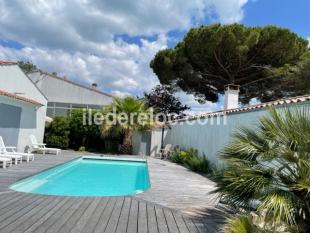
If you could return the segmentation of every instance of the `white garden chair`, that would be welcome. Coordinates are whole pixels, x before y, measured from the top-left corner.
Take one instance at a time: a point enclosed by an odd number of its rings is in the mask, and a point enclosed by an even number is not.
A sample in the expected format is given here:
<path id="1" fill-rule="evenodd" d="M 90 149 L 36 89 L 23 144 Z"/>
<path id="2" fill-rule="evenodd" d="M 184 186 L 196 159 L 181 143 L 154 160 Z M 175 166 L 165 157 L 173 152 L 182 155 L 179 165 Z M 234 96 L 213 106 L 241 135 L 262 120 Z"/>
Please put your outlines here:
<path id="1" fill-rule="evenodd" d="M 162 149 L 160 149 L 159 153 L 157 153 L 155 157 L 159 157 L 161 159 L 167 159 L 170 155 L 171 152 L 173 152 L 173 148 L 172 144 L 166 144 L 164 148 Z"/>
<path id="2" fill-rule="evenodd" d="M 18 158 L 22 157 L 22 160 L 26 160 L 27 162 L 35 160 L 34 159 L 34 155 L 29 153 L 21 153 L 16 151 L 16 147 L 11 146 L 7 147 L 4 142 L 2 136 L 0 136 L 0 151 L 5 154 L 11 156 L 17 156 Z"/>
<path id="3" fill-rule="evenodd" d="M 30 148 L 31 152 L 40 152 L 44 154 L 45 155 L 47 153 L 56 153 L 54 154 L 59 155 L 61 153 L 61 149 L 55 148 L 48 148 L 47 149 L 46 144 L 42 143 L 38 143 L 36 137 L 34 135 L 30 135 L 30 144 L 31 142 Z"/>
<path id="4" fill-rule="evenodd" d="M 3 168 L 6 168 L 7 166 L 11 167 L 12 165 L 12 159 L 10 158 L 5 157 L 1 157 L 1 154 L 0 157 L 0 163 L 1 163 Z"/>

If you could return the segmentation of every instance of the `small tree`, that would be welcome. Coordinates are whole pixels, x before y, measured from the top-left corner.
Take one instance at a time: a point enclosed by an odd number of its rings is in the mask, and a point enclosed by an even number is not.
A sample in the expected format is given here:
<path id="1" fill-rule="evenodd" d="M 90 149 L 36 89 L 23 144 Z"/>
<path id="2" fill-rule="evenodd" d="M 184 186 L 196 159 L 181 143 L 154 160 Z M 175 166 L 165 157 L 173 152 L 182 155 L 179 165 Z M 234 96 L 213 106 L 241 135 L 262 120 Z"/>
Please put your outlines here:
<path id="1" fill-rule="evenodd" d="M 93 119 L 94 115 L 94 114 L 99 111 L 93 110 L 91 112 L 77 109 L 72 111 L 69 117 L 70 135 L 69 134 L 70 140 L 70 147 L 74 149 L 78 149 L 82 146 L 88 149 L 92 147 L 94 149 L 100 150 L 104 147 L 104 143 L 102 139 L 100 130 L 100 126 L 93 124 L 89 125 L 84 123 L 83 117 Z M 93 122 L 92 119 L 91 122 Z"/>
<path id="2" fill-rule="evenodd" d="M 190 109 L 190 107 L 181 103 L 180 99 L 174 96 L 174 91 L 170 86 L 156 85 L 158 86 L 154 87 L 150 93 L 144 93 L 144 98 L 145 102 L 148 107 L 152 107 L 156 113 L 164 113 L 165 115 L 174 114 L 181 114 L 186 110 Z"/>
<path id="3" fill-rule="evenodd" d="M 246 104 L 251 98 L 257 98 L 262 101 L 266 101 L 271 100 L 280 96 L 285 96 L 286 91 L 277 88 L 282 77 L 279 69 L 286 65 L 294 65 L 304 53 L 308 51 L 308 41 L 298 36 L 289 30 L 272 26 L 260 27 L 247 27 L 239 24 L 225 25 L 216 24 L 208 26 L 203 26 L 191 29 L 184 38 L 175 48 L 162 50 L 157 53 L 150 65 L 162 84 L 175 85 L 188 93 L 194 94 L 201 101 L 207 100 L 215 103 L 218 99 L 219 94 L 223 94 L 225 85 L 231 84 L 240 85 L 240 100 Z"/>
<path id="4" fill-rule="evenodd" d="M 50 124 L 46 127 L 45 136 L 45 140 L 48 146 L 66 149 L 69 145 L 69 122 L 67 118 L 62 116 L 56 116 Z"/>
<path id="5" fill-rule="evenodd" d="M 18 64 L 19 66 L 26 74 L 37 70 L 37 66 L 32 63 L 28 61 L 18 61 Z"/>
<path id="6" fill-rule="evenodd" d="M 101 131 L 104 136 L 109 135 L 122 135 L 123 140 L 121 145 L 120 152 L 124 154 L 132 154 L 132 135 L 133 131 L 137 130 L 142 131 L 150 128 L 152 124 L 153 119 L 150 118 L 151 114 L 150 115 L 151 108 L 147 108 L 144 102 L 133 97 L 126 97 L 122 99 L 120 98 L 115 98 L 111 104 L 107 106 L 103 109 L 104 120 L 101 126 Z M 144 116 L 144 120 L 141 122 L 141 116 Z"/>

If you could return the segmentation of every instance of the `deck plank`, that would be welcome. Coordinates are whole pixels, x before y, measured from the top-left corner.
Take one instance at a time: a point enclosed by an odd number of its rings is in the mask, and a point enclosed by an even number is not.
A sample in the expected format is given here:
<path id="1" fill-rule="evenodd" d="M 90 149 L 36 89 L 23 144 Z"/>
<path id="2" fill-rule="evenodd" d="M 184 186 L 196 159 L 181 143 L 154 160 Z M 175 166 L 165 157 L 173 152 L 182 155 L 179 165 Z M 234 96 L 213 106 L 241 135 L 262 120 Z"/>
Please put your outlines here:
<path id="1" fill-rule="evenodd" d="M 155 209 L 157 220 L 159 233 L 169 233 L 168 227 L 167 224 L 163 210 L 163 209 L 157 206 L 155 206 Z"/>
<path id="2" fill-rule="evenodd" d="M 78 221 L 87 209 L 91 203 L 92 199 L 88 198 L 83 198 L 83 202 L 81 204 L 74 212 L 71 216 L 62 226 L 58 231 L 60 233 L 69 233 L 74 226 L 76 226 L 76 225 Z"/>
<path id="3" fill-rule="evenodd" d="M 163 210 L 166 220 L 168 227 L 170 233 L 179 233 L 179 230 L 177 225 L 176 224 L 173 214 L 172 214 L 171 210 L 165 208 L 164 210 L 163 208 Z"/>
<path id="4" fill-rule="evenodd" d="M 2 229 L 11 222 L 15 221 L 17 218 L 21 216 L 25 213 L 30 210 L 35 206 L 39 205 L 43 200 L 43 197 L 38 198 L 40 199 L 31 200 L 27 200 L 23 202 L 16 202 L 15 205 L 9 206 L 12 208 L 6 209 L 3 213 L 1 210 L 1 214 L 0 219 L 1 225 L 0 229 Z"/>
<path id="5" fill-rule="evenodd" d="M 66 211 L 61 217 L 62 218 L 58 218 L 55 224 L 54 224 L 45 232 L 50 233 L 60 232 L 58 231 L 65 225 L 67 225 L 67 223 L 69 220 L 74 214 L 74 213 L 78 211 L 80 206 L 82 206 L 83 203 L 85 203 L 85 199 L 81 198 L 77 198 L 74 200 L 74 204 L 69 207 Z M 70 227 L 69 224 L 68 226 Z"/>
<path id="6" fill-rule="evenodd" d="M 195 224 L 194 223 L 190 218 L 184 218 L 183 216 L 183 219 L 187 227 L 191 233 L 199 233 L 199 231 Z"/>
<path id="7" fill-rule="evenodd" d="M 130 211 L 128 223 L 127 232 L 128 233 L 130 232 L 135 233 L 138 231 L 138 211 L 139 207 L 138 206 L 139 204 L 137 200 L 133 199 L 132 199 Z"/>
<path id="8" fill-rule="evenodd" d="M 31 224 L 28 228 L 23 231 L 23 233 L 29 233 L 33 232 L 52 216 L 53 216 L 53 214 L 57 212 L 61 208 L 63 207 L 68 200 L 68 198 L 59 198 L 62 200 L 57 204 L 50 210 L 45 214 L 41 215 L 38 215 L 38 219 L 35 223 Z"/>
<path id="9" fill-rule="evenodd" d="M 195 225 L 200 233 L 210 233 L 206 226 L 203 222 L 204 221 L 199 220 L 195 220 L 195 218 L 193 221 Z"/>
<path id="10" fill-rule="evenodd" d="M 124 201 L 124 197 L 120 197 L 116 198 L 116 203 L 114 207 L 113 211 L 110 217 L 109 221 L 105 230 L 106 233 L 111 233 L 116 231 L 118 222 L 120 217 L 120 216 Z"/>
<path id="11" fill-rule="evenodd" d="M 116 203 L 116 198 L 112 197 L 110 197 L 108 203 L 106 207 L 102 213 L 102 216 L 101 214 L 100 219 L 95 229 L 94 233 L 100 233 L 104 232 L 110 219 L 112 213 Z"/>
<path id="12" fill-rule="evenodd" d="M 63 206 L 59 209 L 51 216 L 42 223 L 40 224 L 38 228 L 37 228 L 32 232 L 36 233 L 40 233 L 48 231 L 46 230 L 48 229 L 54 225 L 55 225 L 57 220 L 62 217 L 62 216 L 66 211 L 69 208 L 74 204 L 74 199 L 67 199 L 67 200 Z"/>
<path id="13" fill-rule="evenodd" d="M 33 208 L 22 216 L 23 217 L 18 218 L 13 222 L 12 222 L 3 229 L 2 230 L 6 232 L 22 233 L 23 232 L 32 225 L 38 220 L 38 216 L 42 216 L 42 212 L 44 214 L 54 206 L 61 201 L 58 199 L 54 199 L 46 198 L 43 203 L 40 204 L 38 208 Z"/>
<path id="14" fill-rule="evenodd" d="M 25 202 L 31 199 L 31 196 L 25 195 L 26 194 L 21 194 L 11 200 L 9 200 L 2 205 L 1 204 L 0 215 L 1 213 L 0 219 L 0 223 L 2 218 L 3 213 L 6 213 L 16 206 L 20 206 L 20 201 Z"/>
<path id="15" fill-rule="evenodd" d="M 129 217 L 129 213 L 131 204 L 131 198 L 126 197 L 124 201 L 123 207 L 120 216 L 119 221 L 117 226 L 116 233 L 123 233 L 127 231 L 128 221 Z"/>
<path id="16" fill-rule="evenodd" d="M 101 198 L 99 203 L 94 212 L 90 218 L 85 225 L 81 232 L 86 233 L 92 233 L 95 229 L 100 219 L 101 215 L 104 211 L 107 205 L 109 198 Z"/>
<path id="17" fill-rule="evenodd" d="M 143 201 L 139 201 L 139 205 L 138 220 L 138 233 L 146 233 L 148 232 L 147 211 L 146 203 Z"/>
<path id="18" fill-rule="evenodd" d="M 148 232 L 151 233 L 158 233 L 158 228 L 157 221 L 156 217 L 155 208 L 154 204 L 148 203 L 147 206 L 147 215 L 148 219 L 147 217 L 148 225 Z"/>
<path id="19" fill-rule="evenodd" d="M 21 197 L 23 196 L 27 197 L 22 193 L 17 193 L 17 192 L 10 195 L 9 195 L 2 199 L 3 196 L 1 196 L 1 201 L 0 205 L 1 207 L 0 211 L 8 206 L 9 206 L 13 203 L 20 200 Z"/>
<path id="20" fill-rule="evenodd" d="M 178 227 L 180 233 L 189 233 L 189 230 L 183 218 L 180 213 L 175 212 L 171 213 L 173 214 L 175 220 Z"/>
<path id="21" fill-rule="evenodd" d="M 99 197 L 95 197 L 97 198 L 92 199 L 90 204 L 81 217 L 76 223 L 73 228 L 72 228 L 70 232 L 72 233 L 77 232 L 83 232 L 82 230 L 83 228 L 86 224 L 92 217 L 92 215 L 96 209 L 96 208 L 100 202 L 100 198 Z"/>
<path id="22" fill-rule="evenodd" d="M 0 193 L 0 206 L 3 207 L 9 202 L 14 201 L 14 200 L 20 198 L 18 197 L 22 195 L 22 193 L 15 192 L 11 192 L 9 193 Z"/>

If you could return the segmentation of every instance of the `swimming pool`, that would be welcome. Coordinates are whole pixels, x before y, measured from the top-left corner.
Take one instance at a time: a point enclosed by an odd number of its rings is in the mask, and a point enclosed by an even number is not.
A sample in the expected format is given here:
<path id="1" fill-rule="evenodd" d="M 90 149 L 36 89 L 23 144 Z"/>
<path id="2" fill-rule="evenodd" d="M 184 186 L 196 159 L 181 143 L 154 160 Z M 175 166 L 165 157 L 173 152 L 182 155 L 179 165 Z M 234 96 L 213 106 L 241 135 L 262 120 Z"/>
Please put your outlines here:
<path id="1" fill-rule="evenodd" d="M 83 157 L 47 170 L 22 180 L 12 185 L 10 188 L 16 191 L 39 194 L 69 196 L 115 196 L 132 195 L 146 191 L 150 186 L 148 170 L 147 164 L 145 160 L 138 160 L 132 159 L 126 160 L 122 159 L 94 157 Z"/>

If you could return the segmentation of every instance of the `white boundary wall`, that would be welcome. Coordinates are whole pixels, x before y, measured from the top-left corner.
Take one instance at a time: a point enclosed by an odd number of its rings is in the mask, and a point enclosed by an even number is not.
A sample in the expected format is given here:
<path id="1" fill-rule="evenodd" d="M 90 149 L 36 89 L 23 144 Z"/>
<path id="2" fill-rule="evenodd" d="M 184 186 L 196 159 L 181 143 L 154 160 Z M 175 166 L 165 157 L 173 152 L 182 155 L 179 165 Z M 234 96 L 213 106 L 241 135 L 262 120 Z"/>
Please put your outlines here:
<path id="1" fill-rule="evenodd" d="M 227 125 L 223 124 L 223 116 L 219 117 L 221 124 L 217 124 L 217 117 L 214 117 L 213 125 L 210 120 L 210 118 L 207 124 L 203 125 L 198 124 L 197 120 L 190 121 L 191 125 L 188 125 L 184 122 L 179 122 L 176 124 L 171 126 L 171 129 L 165 129 L 164 140 L 164 145 L 168 144 L 177 145 L 181 148 L 186 149 L 192 147 L 199 150 L 200 154 L 205 154 L 210 161 L 215 164 L 219 164 L 220 162 L 217 156 L 219 151 L 230 142 L 232 134 L 238 130 L 238 128 L 245 126 L 250 127 L 255 127 L 256 124 L 259 117 L 266 115 L 268 110 L 264 109 L 244 112 L 226 114 Z M 151 146 L 151 156 L 154 156 L 159 150 L 161 146 L 162 129 L 155 129 L 152 131 Z M 303 102 L 301 105 L 309 104 L 309 102 Z M 296 106 L 295 103 L 289 106 Z"/>

